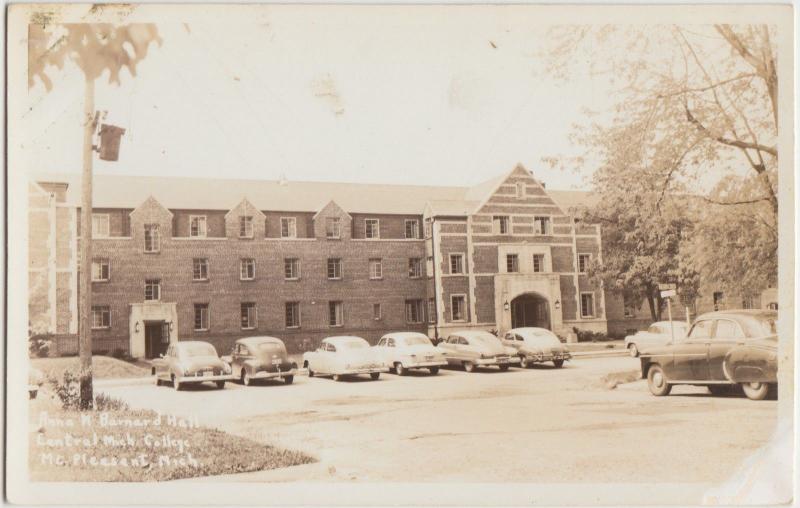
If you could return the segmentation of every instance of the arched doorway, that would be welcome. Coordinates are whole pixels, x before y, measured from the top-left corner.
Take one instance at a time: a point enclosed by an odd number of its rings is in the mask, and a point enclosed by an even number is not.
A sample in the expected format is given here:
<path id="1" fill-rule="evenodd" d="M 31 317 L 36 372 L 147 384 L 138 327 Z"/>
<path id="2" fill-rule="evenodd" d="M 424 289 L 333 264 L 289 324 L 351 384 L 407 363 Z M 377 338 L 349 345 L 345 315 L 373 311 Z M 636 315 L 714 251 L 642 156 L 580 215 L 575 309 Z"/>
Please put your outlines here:
<path id="1" fill-rule="evenodd" d="M 537 327 L 551 329 L 551 325 L 549 307 L 549 303 L 547 299 L 535 293 L 528 293 L 515 297 L 511 302 L 511 318 L 512 328 L 529 327 Z"/>

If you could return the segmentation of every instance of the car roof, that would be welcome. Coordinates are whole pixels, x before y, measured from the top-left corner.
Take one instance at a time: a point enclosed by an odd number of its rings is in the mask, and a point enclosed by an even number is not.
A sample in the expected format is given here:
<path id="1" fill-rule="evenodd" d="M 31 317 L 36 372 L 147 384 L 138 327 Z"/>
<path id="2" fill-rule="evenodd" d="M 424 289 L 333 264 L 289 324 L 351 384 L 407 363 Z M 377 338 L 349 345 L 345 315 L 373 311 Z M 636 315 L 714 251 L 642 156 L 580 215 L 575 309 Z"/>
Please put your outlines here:
<path id="1" fill-rule="evenodd" d="M 654 322 L 649 326 L 656 325 L 670 326 L 670 323 L 673 323 L 673 325 L 684 326 L 688 324 L 684 321 L 678 320 L 674 320 L 671 322 L 668 320 L 664 320 L 666 321 L 658 321 Z"/>
<path id="2" fill-rule="evenodd" d="M 550 330 L 545 328 L 537 327 L 520 327 L 518 328 L 514 328 L 508 331 L 510 332 L 517 333 L 541 333 L 539 332 L 555 333 Z"/>
<path id="3" fill-rule="evenodd" d="M 405 339 L 415 337 L 419 337 L 421 336 L 429 339 L 430 340 L 428 336 L 422 333 L 418 332 L 391 332 L 382 336 L 382 338 L 386 338 Z"/>
<path id="4" fill-rule="evenodd" d="M 465 338 L 471 338 L 489 335 L 495 337 L 494 335 L 487 331 L 481 330 L 457 330 L 449 333 L 448 336 L 455 335 L 461 336 Z"/>
<path id="5" fill-rule="evenodd" d="M 764 309 L 735 309 L 733 310 L 724 310 L 705 313 L 697 317 L 697 320 L 703 319 L 726 318 L 738 321 L 760 318 L 777 319 L 778 315 L 777 311 Z"/>
<path id="6" fill-rule="evenodd" d="M 368 342 L 361 337 L 355 336 L 330 336 L 332 337 L 327 337 L 323 339 L 323 343 L 324 342 L 330 343 L 335 345 L 354 341 L 354 340 Z"/>
<path id="7" fill-rule="evenodd" d="M 194 340 L 196 341 L 179 341 L 174 343 L 174 345 L 179 346 L 201 345 L 208 345 L 213 347 L 214 346 L 210 343 L 205 341 L 198 341 Z"/>
<path id="8" fill-rule="evenodd" d="M 255 345 L 263 343 L 274 343 L 283 344 L 282 340 L 275 337 L 267 336 L 255 336 L 251 337 L 247 337 L 241 338 L 236 340 L 236 343 L 239 343 L 247 345 Z"/>

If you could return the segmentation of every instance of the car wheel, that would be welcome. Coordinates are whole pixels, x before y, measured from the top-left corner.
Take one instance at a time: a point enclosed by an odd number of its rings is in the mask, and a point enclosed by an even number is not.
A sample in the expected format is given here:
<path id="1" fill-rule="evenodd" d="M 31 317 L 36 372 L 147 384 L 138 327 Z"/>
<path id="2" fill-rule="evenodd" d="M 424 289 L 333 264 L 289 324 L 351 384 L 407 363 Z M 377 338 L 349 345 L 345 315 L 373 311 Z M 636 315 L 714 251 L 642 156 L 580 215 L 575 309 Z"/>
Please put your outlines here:
<path id="1" fill-rule="evenodd" d="M 394 366 L 395 371 L 398 376 L 403 376 L 406 374 L 406 370 L 402 364 L 402 363 L 397 362 Z"/>
<path id="2" fill-rule="evenodd" d="M 284 383 L 287 385 L 289 385 L 293 383 L 294 376 L 293 375 L 289 375 L 284 377 Z"/>
<path id="3" fill-rule="evenodd" d="M 154 378 L 154 382 L 155 386 L 160 386 L 161 384 L 161 380 L 157 376 L 155 377 Z"/>
<path id="4" fill-rule="evenodd" d="M 380 377 L 380 372 L 374 372 L 370 373 L 371 380 L 378 380 Z M 398 373 L 399 375 L 399 372 Z"/>
<path id="5" fill-rule="evenodd" d="M 182 385 L 180 381 L 173 375 L 172 374 L 171 377 L 173 388 L 177 391 L 181 390 Z"/>
<path id="6" fill-rule="evenodd" d="M 337 382 L 341 380 L 341 376 L 338 374 L 334 374 L 332 377 L 333 380 Z"/>
<path id="7" fill-rule="evenodd" d="M 562 359 L 558 359 L 560 360 L 553 360 L 553 365 L 554 363 L 555 368 L 562 368 L 564 364 L 564 360 Z"/>
<path id="8" fill-rule="evenodd" d="M 632 343 L 628 346 L 629 355 L 634 358 L 639 356 L 639 352 L 637 347 L 636 344 Z"/>
<path id="9" fill-rule="evenodd" d="M 216 385 L 218 389 L 224 389 L 225 385 L 225 380 L 219 380 L 221 381 L 216 381 Z"/>
<path id="10" fill-rule="evenodd" d="M 500 371 L 508 371 L 509 367 L 509 365 L 498 365 Z"/>
<path id="11" fill-rule="evenodd" d="M 647 377 L 648 381 L 648 386 L 652 394 L 658 396 L 665 396 L 670 393 L 672 386 L 667 381 L 662 369 L 660 365 L 652 365 L 648 371 Z"/>
<path id="12" fill-rule="evenodd" d="M 241 383 L 246 386 L 251 386 L 252 382 L 252 379 L 245 369 L 244 368 L 241 372 L 240 379 Z"/>
<path id="13" fill-rule="evenodd" d="M 766 398 L 769 392 L 770 387 L 768 383 L 754 382 L 752 383 L 742 383 L 741 386 L 745 394 L 749 399 L 754 400 L 762 400 Z"/>
<path id="14" fill-rule="evenodd" d="M 528 368 L 532 365 L 531 364 L 526 356 L 522 355 L 520 357 L 520 367 L 523 368 Z"/>
<path id="15" fill-rule="evenodd" d="M 475 366 L 473 363 L 469 362 L 465 362 L 464 361 L 463 366 L 466 372 L 472 372 L 475 370 Z"/>
<path id="16" fill-rule="evenodd" d="M 439 366 L 429 367 L 429 371 L 431 375 L 435 375 L 438 374 L 439 370 Z"/>

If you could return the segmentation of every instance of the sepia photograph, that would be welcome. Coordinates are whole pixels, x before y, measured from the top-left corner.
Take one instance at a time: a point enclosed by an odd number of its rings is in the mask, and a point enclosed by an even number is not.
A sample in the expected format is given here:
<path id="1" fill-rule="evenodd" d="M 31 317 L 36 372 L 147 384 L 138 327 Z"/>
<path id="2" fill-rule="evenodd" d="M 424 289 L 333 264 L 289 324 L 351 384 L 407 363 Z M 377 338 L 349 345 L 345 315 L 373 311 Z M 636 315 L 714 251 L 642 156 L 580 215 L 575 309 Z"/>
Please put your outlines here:
<path id="1" fill-rule="evenodd" d="M 519 505 L 783 505 L 795 503 L 795 54 L 792 5 L 656 5 L 36 4 L 18 3 L 7 8 L 6 239 L 6 498 L 16 504 Z"/>

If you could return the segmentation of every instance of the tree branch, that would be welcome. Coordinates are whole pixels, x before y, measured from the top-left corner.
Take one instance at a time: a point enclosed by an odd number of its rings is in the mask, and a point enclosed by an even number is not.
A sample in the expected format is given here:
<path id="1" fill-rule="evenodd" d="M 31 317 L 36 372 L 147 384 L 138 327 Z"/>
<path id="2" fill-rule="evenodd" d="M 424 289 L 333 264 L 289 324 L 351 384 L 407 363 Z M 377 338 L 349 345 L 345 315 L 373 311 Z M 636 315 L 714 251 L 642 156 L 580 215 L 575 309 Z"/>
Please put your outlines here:
<path id="1" fill-rule="evenodd" d="M 720 201 L 716 200 L 703 196 L 703 200 L 709 203 L 717 205 L 740 205 L 753 204 L 758 203 L 764 201 L 771 201 L 772 198 L 769 196 L 748 200 L 732 201 Z"/>
<path id="2" fill-rule="evenodd" d="M 697 128 L 716 141 L 726 145 L 742 149 L 749 149 L 761 151 L 777 157 L 777 148 L 773 146 L 768 146 L 758 143 L 747 142 L 742 140 L 725 138 L 724 136 L 714 136 L 691 112 L 686 102 L 684 102 L 684 107 L 688 121 L 696 126 Z"/>

